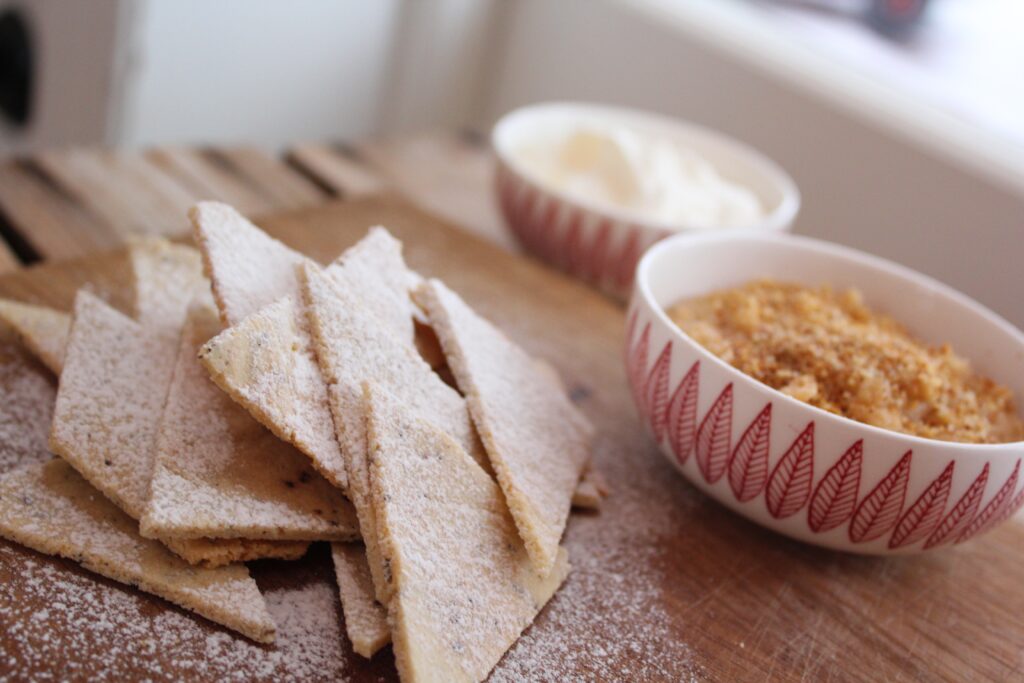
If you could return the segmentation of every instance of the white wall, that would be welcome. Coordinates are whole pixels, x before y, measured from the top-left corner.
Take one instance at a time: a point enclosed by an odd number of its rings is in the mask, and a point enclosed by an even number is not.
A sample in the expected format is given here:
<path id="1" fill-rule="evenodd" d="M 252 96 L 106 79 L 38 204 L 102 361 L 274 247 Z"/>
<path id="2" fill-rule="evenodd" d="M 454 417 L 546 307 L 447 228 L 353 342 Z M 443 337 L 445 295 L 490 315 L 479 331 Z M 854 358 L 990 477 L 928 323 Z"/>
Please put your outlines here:
<path id="1" fill-rule="evenodd" d="M 668 113 L 722 130 L 760 148 L 792 173 L 803 193 L 804 204 L 797 231 L 865 249 L 922 270 L 975 297 L 1024 327 L 1021 257 L 1024 253 L 1024 194 L 888 128 L 722 50 L 707 41 L 615 0 L 521 0 L 505 22 L 505 48 L 493 76 L 480 123 L 486 124 L 505 111 L 526 103 L 549 99 L 580 99 L 624 104 Z"/>
<path id="2" fill-rule="evenodd" d="M 123 114 L 116 141 L 132 146 L 153 143 L 240 142 L 280 145 L 290 141 L 362 136 L 376 131 L 399 13 L 399 0 L 147 0 L 137 3 L 125 34 L 129 47 Z"/>
<path id="3" fill-rule="evenodd" d="M 388 76 L 381 120 L 382 129 L 389 133 L 419 131 L 429 128 L 448 128 L 467 125 L 476 118 L 482 105 L 501 34 L 500 18 L 513 4 L 499 0 L 406 0 L 401 4 L 399 37 L 394 46 L 395 56 Z"/>

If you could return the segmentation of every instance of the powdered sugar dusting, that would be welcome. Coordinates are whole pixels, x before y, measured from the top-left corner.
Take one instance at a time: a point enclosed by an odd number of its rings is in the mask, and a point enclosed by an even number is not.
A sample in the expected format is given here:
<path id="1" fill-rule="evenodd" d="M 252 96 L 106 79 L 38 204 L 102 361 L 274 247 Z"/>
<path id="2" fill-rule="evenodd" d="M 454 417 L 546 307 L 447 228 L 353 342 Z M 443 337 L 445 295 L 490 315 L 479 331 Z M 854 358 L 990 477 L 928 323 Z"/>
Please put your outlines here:
<path id="1" fill-rule="evenodd" d="M 84 290 L 77 297 L 74 321 L 58 393 L 52 442 L 54 448 L 90 481 L 130 515 L 138 520 L 144 510 L 152 468 L 152 447 L 173 367 L 176 344 L 151 333 Z"/>
<path id="2" fill-rule="evenodd" d="M 73 559 L 95 572 L 165 598 L 262 642 L 272 642 L 274 628 L 256 585 L 243 564 L 199 571 L 174 555 L 158 542 L 140 538 L 135 521 L 118 509 L 83 479 L 65 461 L 54 459 L 16 469 L 0 477 L 0 535 L 44 553 Z"/>
<path id="3" fill-rule="evenodd" d="M 28 358 L 27 354 L 16 346 L 0 341 L 0 474 L 20 465 L 49 459 L 47 440 L 57 389 L 45 370 Z"/>
<path id="4" fill-rule="evenodd" d="M 48 307 L 27 304 L 11 300 L 0 299 L 0 322 L 6 323 L 16 334 L 25 348 L 32 352 L 37 358 L 53 372 L 59 375 L 63 365 L 63 358 L 71 323 L 70 315 Z"/>
<path id="5" fill-rule="evenodd" d="M 578 515 L 571 521 L 566 541 L 573 567 L 568 579 L 538 619 L 505 656 L 489 680 L 504 683 L 544 680 L 562 681 L 649 680 L 694 681 L 705 677 L 688 646 L 672 631 L 661 588 L 671 579 L 656 571 L 665 537 L 677 532 L 669 519 L 650 515 L 652 500 L 664 495 L 664 488 L 646 483 L 624 462 L 601 458 L 601 466 L 617 484 L 600 515 Z M 610 455 L 617 450 L 604 441 L 604 452 Z"/>
<path id="6" fill-rule="evenodd" d="M 327 479 L 343 490 L 347 488 L 346 470 L 334 432 L 334 427 L 328 404 L 326 385 L 313 352 L 304 313 L 290 297 L 285 297 L 261 309 L 210 340 L 201 350 L 200 359 L 216 383 L 235 400 L 245 407 L 260 423 L 310 457 L 317 468 Z"/>
<path id="7" fill-rule="evenodd" d="M 535 575 L 499 488 L 453 439 L 406 409 L 405 402 L 377 385 L 365 384 L 371 491 L 386 577 L 391 588 L 388 610 L 397 667 L 404 680 L 482 680 L 561 584 L 569 570 L 565 551 L 561 552 L 550 575 L 542 579 Z"/>
<path id="8" fill-rule="evenodd" d="M 220 663 L 231 662 L 233 671 L 221 673 L 229 680 L 245 681 L 252 680 L 303 681 L 316 680 L 345 680 L 343 669 L 344 656 L 343 635 L 336 608 L 335 588 L 326 583 L 312 583 L 298 588 L 281 588 L 266 593 L 268 607 L 278 627 L 278 642 L 270 650 L 243 642 L 224 632 L 211 633 L 205 638 L 202 659 L 197 669 L 205 674 L 211 668 L 203 663 L 209 663 L 218 668 Z"/>
<path id="9" fill-rule="evenodd" d="M 415 292 L 419 303 L 425 309 L 443 347 L 451 369 L 467 398 L 470 414 L 483 441 L 510 510 L 536 569 L 545 573 L 551 570 L 568 517 L 572 496 L 589 455 L 590 428 L 569 401 L 560 382 L 487 320 L 479 316 L 456 294 L 439 281 L 433 279 Z"/>
<path id="10" fill-rule="evenodd" d="M 212 383 L 196 356 L 200 345 L 220 328 L 214 309 L 198 304 L 191 309 L 181 340 L 174 373 L 164 409 L 156 445 L 155 466 L 147 509 L 142 521 L 143 533 L 207 537 L 278 538 L 314 540 L 349 540 L 357 535 L 354 511 L 341 492 L 314 471 L 308 458 L 287 443 L 276 438 Z"/>
<path id="11" fill-rule="evenodd" d="M 693 655 L 684 643 L 674 642 L 675 635 L 665 625 L 668 619 L 658 585 L 647 571 L 638 571 L 637 566 L 653 562 L 657 553 L 635 540 L 608 539 L 607 526 L 595 519 L 580 523 L 594 528 L 584 532 L 589 538 L 571 543 L 572 571 L 566 583 L 551 601 L 543 618 L 521 637 L 495 670 L 490 680 L 500 682 L 548 680 L 700 680 L 699 666 L 689 663 Z"/>
<path id="12" fill-rule="evenodd" d="M 86 573 L 71 563 L 0 543 L 0 679 L 185 680 L 348 680 L 395 680 L 390 648 L 367 662 L 353 655 L 347 643 L 325 546 L 317 546 L 300 562 L 257 562 L 251 566 L 279 629 L 275 646 L 260 646 L 155 599 Z M 638 456 L 635 442 L 640 436 L 633 422 L 611 419 L 628 407 L 621 382 L 608 382 L 588 397 L 587 386 L 577 388 L 603 432 L 598 439 L 598 466 L 614 484 L 613 494 L 599 516 L 573 516 L 564 543 L 570 548 L 573 571 L 567 583 L 493 672 L 492 680 L 689 680 L 703 673 L 672 623 L 679 617 L 666 612 L 664 585 L 672 578 L 660 572 L 663 545 L 680 533 L 680 517 L 687 517 L 663 478 L 673 476 L 664 463 L 655 468 Z M 572 376 L 604 378 L 605 374 L 580 372 L 593 364 L 617 363 L 618 342 L 600 327 L 565 314 L 585 332 L 600 332 L 578 349 L 568 349 L 547 315 L 538 314 L 535 299 L 489 293 L 498 281 L 487 279 L 488 296 L 479 296 L 492 318 L 515 322 L 501 325 L 533 353 L 542 350 Z M 468 268 L 449 272 L 456 281 L 481 276 Z M 0 439 L 6 438 L 0 422 Z"/>
<path id="13" fill-rule="evenodd" d="M 30 553 L 0 540 L 0 628 L 5 646 L 0 655 L 0 680 L 82 680 L 105 681 L 148 680 L 305 681 L 347 681 L 357 668 L 362 680 L 389 680 L 390 658 L 383 655 L 367 663 L 356 660 L 345 643 L 336 592 L 322 552 L 313 571 L 308 567 L 289 571 L 290 563 L 264 563 L 258 566 L 269 609 L 277 625 L 277 642 L 271 646 L 261 646 L 186 614 L 154 598 L 139 594 L 88 574 L 71 563 Z"/>
<path id="14" fill-rule="evenodd" d="M 228 205 L 216 202 L 200 202 L 190 213 L 196 242 L 202 251 L 204 262 L 222 318 L 228 324 L 233 324 L 283 296 L 297 296 L 298 290 L 293 268 L 306 258 L 269 236 Z"/>
<path id="15" fill-rule="evenodd" d="M 428 420 L 462 443 L 467 449 L 479 450 L 464 399 L 440 379 L 419 355 L 409 337 L 398 336 L 386 319 L 363 303 L 357 292 L 341 288 L 321 270 L 312 267 L 304 270 L 304 293 L 306 309 L 318 359 L 327 380 L 332 412 L 342 449 L 348 459 L 349 493 L 357 511 L 378 598 L 384 599 L 383 573 L 378 549 L 373 510 L 370 504 L 368 479 L 366 429 L 363 410 L 362 381 L 372 381 L 399 395 L 406 409 L 412 414 Z"/>

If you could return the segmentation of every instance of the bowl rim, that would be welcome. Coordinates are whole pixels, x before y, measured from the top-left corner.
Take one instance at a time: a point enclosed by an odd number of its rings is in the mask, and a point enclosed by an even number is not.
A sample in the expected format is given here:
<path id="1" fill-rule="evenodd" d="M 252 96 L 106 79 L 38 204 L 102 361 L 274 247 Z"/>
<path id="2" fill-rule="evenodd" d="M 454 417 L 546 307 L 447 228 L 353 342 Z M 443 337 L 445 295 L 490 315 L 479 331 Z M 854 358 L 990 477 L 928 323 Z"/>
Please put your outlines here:
<path id="1" fill-rule="evenodd" d="M 784 231 L 794 222 L 802 203 L 800 191 L 792 177 L 774 160 L 750 145 L 719 131 L 682 119 L 634 108 L 583 102 L 558 100 L 529 104 L 506 112 L 495 122 L 490 135 L 491 145 L 499 161 L 527 181 L 563 202 L 624 223 L 673 234 L 686 232 L 699 233 L 722 230 L 753 230 L 769 232 Z M 725 228 L 705 228 L 683 225 L 669 221 L 652 219 L 643 215 L 642 211 L 614 207 L 566 193 L 543 182 L 521 164 L 509 150 L 505 141 L 508 129 L 521 124 L 521 119 L 557 110 L 586 112 L 591 115 L 633 119 L 642 123 L 672 129 L 682 134 L 709 139 L 726 149 L 742 162 L 761 174 L 777 187 L 782 197 L 778 205 L 755 223 Z"/>
<path id="2" fill-rule="evenodd" d="M 694 245 L 710 242 L 731 242 L 752 241 L 788 245 L 802 245 L 832 256 L 884 271 L 929 289 L 973 310 L 984 318 L 985 322 L 1009 334 L 1024 351 L 1024 333 L 992 310 L 942 282 L 896 262 L 863 251 L 824 240 L 794 235 L 765 233 L 760 231 L 742 230 L 723 233 L 685 234 L 669 237 L 655 244 L 644 253 L 636 268 L 634 283 L 634 297 L 640 297 L 649 308 L 653 309 L 657 320 L 676 338 L 696 348 L 702 355 L 701 360 L 706 359 L 732 376 L 741 377 L 769 393 L 772 399 L 808 410 L 818 419 L 836 420 L 850 427 L 862 429 L 875 436 L 895 437 L 916 444 L 943 447 L 980 453 L 1024 446 L 1024 440 L 996 443 L 969 443 L 928 438 L 875 426 L 833 413 L 791 397 L 750 376 L 722 360 L 680 329 L 669 317 L 666 311 L 655 301 L 649 285 L 648 271 L 663 252 L 677 247 L 678 242 Z"/>

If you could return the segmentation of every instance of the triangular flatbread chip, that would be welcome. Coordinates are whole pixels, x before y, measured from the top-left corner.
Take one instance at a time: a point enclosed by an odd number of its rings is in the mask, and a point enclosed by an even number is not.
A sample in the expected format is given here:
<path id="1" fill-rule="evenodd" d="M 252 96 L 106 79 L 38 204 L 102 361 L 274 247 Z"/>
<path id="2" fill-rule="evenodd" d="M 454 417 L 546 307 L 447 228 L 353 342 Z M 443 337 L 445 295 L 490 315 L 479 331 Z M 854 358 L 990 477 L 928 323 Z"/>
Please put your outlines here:
<path id="1" fill-rule="evenodd" d="M 506 505 L 501 490 L 455 441 L 426 422 L 413 417 L 400 400 L 373 384 L 364 385 L 370 448 L 370 483 L 387 578 L 393 589 L 388 608 L 397 667 L 403 681 L 479 681 L 484 679 L 563 582 L 569 570 L 566 550 L 559 548 L 550 573 L 542 579 L 535 573 Z"/>
<path id="2" fill-rule="evenodd" d="M 572 507 L 591 510 L 599 509 L 603 500 L 609 493 L 608 485 L 603 475 L 590 464 L 584 472 L 582 477 L 577 486 L 572 498 Z"/>
<path id="3" fill-rule="evenodd" d="M 334 435 L 324 382 L 312 348 L 304 313 L 293 296 L 297 283 L 294 264 L 310 262 L 276 242 L 249 223 L 225 222 L 217 229 L 197 228 L 197 236 L 203 235 L 204 254 L 212 279 L 221 292 L 218 299 L 222 318 L 227 319 L 257 302 L 245 298 L 250 277 L 244 260 L 275 260 L 271 269 L 289 268 L 292 280 L 275 276 L 279 298 L 223 332 L 205 346 L 200 356 L 216 383 L 270 430 L 311 457 L 318 470 L 332 483 L 348 491 L 347 468 Z M 401 255 L 401 244 L 382 228 L 376 228 L 326 269 L 333 276 L 343 270 L 367 282 L 371 305 L 380 308 L 403 337 L 413 337 L 413 305 L 408 291 L 422 279 L 406 267 Z M 273 293 L 269 287 L 262 290 L 261 298 L 269 298 Z M 217 243 L 234 244 L 234 248 L 217 248 Z M 230 308 L 230 301 L 247 301 Z M 221 233 L 233 230 L 233 237 Z"/>
<path id="4" fill-rule="evenodd" d="M 350 497 L 356 508 L 378 599 L 386 601 L 386 588 L 377 547 L 372 508 L 369 503 L 366 463 L 366 432 L 362 409 L 362 383 L 370 379 L 398 394 L 412 414 L 430 421 L 449 434 L 467 449 L 481 450 L 464 401 L 456 391 L 444 383 L 416 351 L 409 340 L 396 337 L 387 318 L 364 304 L 360 291 L 340 287 L 337 281 L 315 266 L 306 265 L 303 269 L 303 292 L 317 356 L 328 384 L 328 393 L 339 441 L 347 460 Z"/>
<path id="5" fill-rule="evenodd" d="M 297 299 L 299 290 L 293 269 L 307 258 L 266 234 L 229 205 L 205 200 L 196 205 L 190 212 L 195 241 L 202 252 L 204 263 L 223 322 L 228 326 L 233 325 L 267 305 L 289 295 Z"/>
<path id="6" fill-rule="evenodd" d="M 418 303 L 423 307 L 440 340 L 457 383 L 466 396 L 473 421 L 485 445 L 499 483 L 537 571 L 545 576 L 554 564 L 570 510 L 572 497 L 589 456 L 590 429 L 585 429 L 587 422 L 567 398 L 560 382 L 546 369 L 475 312 L 457 295 L 437 280 L 431 280 L 415 292 Z"/>
<path id="7" fill-rule="evenodd" d="M 369 658 L 391 641 L 390 630 L 388 626 L 386 609 L 375 599 L 374 588 L 364 545 L 360 543 L 334 543 L 332 547 L 332 556 L 344 615 L 346 632 L 356 654 Z"/>
<path id="8" fill-rule="evenodd" d="M 168 337 L 175 342 L 180 334 L 187 307 L 196 295 L 208 292 L 208 286 L 203 276 L 201 256 L 197 249 L 184 245 L 173 244 L 162 238 L 145 238 L 135 242 L 129 249 L 128 258 L 134 285 L 134 317 L 145 329 Z"/>
<path id="9" fill-rule="evenodd" d="M 572 423 L 574 428 L 579 431 L 580 435 L 589 442 L 595 436 L 595 430 L 592 424 L 581 412 L 574 407 L 570 410 L 566 410 L 566 414 Z M 532 358 L 542 373 L 546 375 L 557 391 L 567 396 L 569 393 L 560 374 L 552 364 L 541 358 Z"/>
<path id="10" fill-rule="evenodd" d="M 75 315 L 58 391 L 49 448 L 69 462 L 88 481 L 134 519 L 140 519 L 145 510 L 152 473 L 155 438 L 173 368 L 177 340 L 170 344 L 167 335 L 149 332 L 90 293 L 81 290 L 76 298 Z M 258 557 L 292 557 L 305 553 L 306 543 L 291 543 L 281 548 L 268 542 L 231 539 L 215 542 L 204 539 L 165 539 L 167 546 L 190 562 L 209 566 Z"/>
<path id="11" fill-rule="evenodd" d="M 423 278 L 407 268 L 402 253 L 402 244 L 385 229 L 379 226 L 370 229 L 364 237 L 322 271 L 340 288 L 350 292 L 359 297 L 363 304 L 377 313 L 382 321 L 397 338 L 411 343 L 414 338 L 414 319 L 419 313 L 412 301 L 411 292 L 423 282 Z"/>
<path id="12" fill-rule="evenodd" d="M 51 371 L 59 376 L 63 366 L 64 352 L 70 328 L 71 318 L 69 314 L 47 307 L 22 303 L 10 300 L 0 300 L 0 322 L 4 323 L 18 335 L 19 341 Z"/>
<path id="13" fill-rule="evenodd" d="M 158 538 L 232 538 L 292 540 L 350 540 L 358 537 L 354 510 L 343 494 L 312 469 L 309 458 L 269 432 L 213 383 L 197 358 L 198 348 L 221 329 L 213 307 L 197 301 L 190 310 L 179 346 L 179 351 L 156 442 L 155 465 L 147 508 L 139 526 L 144 536 Z"/>
<path id="14" fill-rule="evenodd" d="M 40 552 L 72 559 L 91 571 L 159 596 L 259 642 L 268 643 L 274 640 L 275 626 L 255 582 L 244 565 L 212 569 L 198 569 L 177 558 L 157 542 L 144 539 L 137 533 L 135 522 L 110 503 L 63 461 L 59 459 L 20 468 L 0 478 L 0 535 Z"/>
<path id="15" fill-rule="evenodd" d="M 309 549 L 310 542 L 300 541 L 257 540 L 246 539 L 182 539 L 166 538 L 159 541 L 175 554 L 190 564 L 205 568 L 215 568 L 231 564 L 262 559 L 297 560 L 303 557 Z"/>
<path id="16" fill-rule="evenodd" d="M 264 308 L 225 330 L 205 344 L 200 351 L 200 360 L 218 386 L 272 432 L 307 455 L 321 474 L 338 487 L 347 491 L 348 483 L 345 465 L 335 436 L 333 423 L 328 404 L 326 386 L 312 350 L 305 317 L 291 298 L 284 298 Z"/>
<path id="17" fill-rule="evenodd" d="M 144 323 L 129 319 L 86 290 L 78 293 L 58 393 L 50 442 L 52 449 L 71 463 L 87 480 L 136 520 L 144 513 L 152 471 L 154 441 L 176 357 L 177 346 L 187 307 L 202 283 L 196 251 L 157 240 L 145 240 L 130 248 L 129 258 L 135 279 L 136 314 Z"/>
<path id="18" fill-rule="evenodd" d="M 74 317 L 58 392 L 50 441 L 51 449 L 75 467 L 83 477 L 132 517 L 138 520 L 144 512 L 152 469 L 153 442 L 173 369 L 174 353 L 163 337 L 149 332 L 84 289 L 76 297 Z"/>

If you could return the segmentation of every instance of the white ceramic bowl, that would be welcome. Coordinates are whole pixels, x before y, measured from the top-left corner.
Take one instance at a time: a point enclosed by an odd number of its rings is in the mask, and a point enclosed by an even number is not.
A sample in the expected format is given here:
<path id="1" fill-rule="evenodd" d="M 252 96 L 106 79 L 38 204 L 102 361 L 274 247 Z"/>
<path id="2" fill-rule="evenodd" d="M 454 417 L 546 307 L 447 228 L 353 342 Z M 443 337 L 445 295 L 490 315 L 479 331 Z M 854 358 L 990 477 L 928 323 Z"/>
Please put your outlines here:
<path id="1" fill-rule="evenodd" d="M 873 554 L 913 552 L 958 543 L 989 530 L 1011 516 L 1024 502 L 1021 468 L 1024 442 L 990 445 L 950 443 L 906 435 L 855 422 L 793 399 L 747 376 L 712 355 L 675 326 L 664 311 L 676 301 L 765 277 L 814 285 L 859 288 L 869 306 L 894 318 L 923 340 L 933 343 L 947 342 L 978 371 L 1009 387 L 1024 400 L 1024 335 L 994 313 L 940 283 L 901 266 L 851 249 L 811 239 L 746 232 L 678 236 L 658 243 L 640 261 L 627 321 L 626 366 L 638 411 L 662 451 L 693 484 L 723 504 L 759 524 L 802 541 L 853 552 Z"/>
<path id="2" fill-rule="evenodd" d="M 800 196 L 794 182 L 780 167 L 754 149 L 716 132 L 677 120 L 634 110 L 572 103 L 547 103 L 520 108 L 504 116 L 496 125 L 491 136 L 497 158 L 496 191 L 499 205 L 507 224 L 524 248 L 547 262 L 624 301 L 629 295 L 638 258 L 655 242 L 676 233 L 708 230 L 649 220 L 641 213 L 597 205 L 568 195 L 543 185 L 517 159 L 516 150 L 527 144 L 557 142 L 581 124 L 612 124 L 649 132 L 663 138 L 676 141 L 707 159 L 724 178 L 752 190 L 768 210 L 758 223 L 741 227 L 769 231 L 789 230 L 800 207 Z"/>

